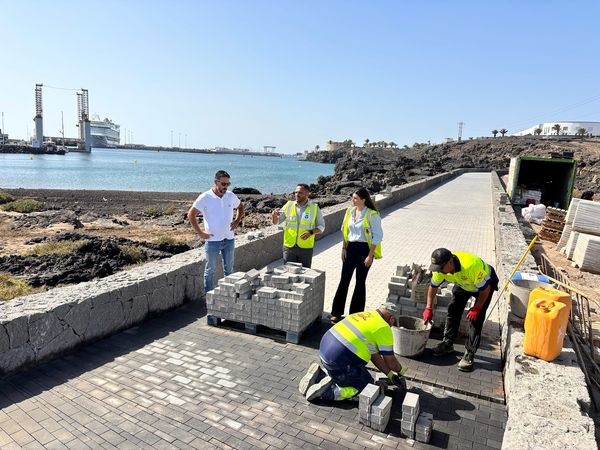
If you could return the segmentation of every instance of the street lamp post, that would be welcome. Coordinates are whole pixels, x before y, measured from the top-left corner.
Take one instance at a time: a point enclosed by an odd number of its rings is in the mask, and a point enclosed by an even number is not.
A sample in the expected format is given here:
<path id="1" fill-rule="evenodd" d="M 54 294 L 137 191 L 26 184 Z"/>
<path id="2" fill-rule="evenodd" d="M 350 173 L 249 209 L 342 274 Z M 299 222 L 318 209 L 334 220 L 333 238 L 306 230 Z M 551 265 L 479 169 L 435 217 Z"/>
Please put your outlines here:
<path id="1" fill-rule="evenodd" d="M 171 135 L 171 148 L 173 148 L 173 130 L 170 131 Z"/>
<path id="2" fill-rule="evenodd" d="M 181 148 L 181 133 L 179 132 L 178 148 Z"/>

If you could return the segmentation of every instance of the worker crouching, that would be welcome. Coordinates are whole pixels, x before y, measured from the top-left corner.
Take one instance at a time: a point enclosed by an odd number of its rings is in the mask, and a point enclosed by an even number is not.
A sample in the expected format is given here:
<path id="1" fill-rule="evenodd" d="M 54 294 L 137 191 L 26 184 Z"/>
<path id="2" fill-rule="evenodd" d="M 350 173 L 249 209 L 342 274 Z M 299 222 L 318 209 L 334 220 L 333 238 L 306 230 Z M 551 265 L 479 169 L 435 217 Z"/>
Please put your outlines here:
<path id="1" fill-rule="evenodd" d="M 319 400 L 345 400 L 354 398 L 369 384 L 375 382 L 366 367 L 370 360 L 381 373 L 385 373 L 392 384 L 405 389 L 405 382 L 402 376 L 402 367 L 394 355 L 393 346 L 393 336 L 391 328 L 394 324 L 399 313 L 398 306 L 387 302 L 374 311 L 353 313 L 338 323 L 325 333 L 320 343 L 320 364 L 312 363 L 299 385 L 299 391 L 310 401 Z"/>

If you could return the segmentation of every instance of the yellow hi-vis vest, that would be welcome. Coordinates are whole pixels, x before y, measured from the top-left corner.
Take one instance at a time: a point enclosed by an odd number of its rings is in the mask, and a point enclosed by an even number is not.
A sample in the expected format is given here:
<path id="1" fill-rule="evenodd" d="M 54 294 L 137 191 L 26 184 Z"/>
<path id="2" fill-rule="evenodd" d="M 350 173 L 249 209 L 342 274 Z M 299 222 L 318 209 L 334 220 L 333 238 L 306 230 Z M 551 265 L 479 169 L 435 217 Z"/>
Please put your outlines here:
<path id="1" fill-rule="evenodd" d="M 431 281 L 431 285 L 435 287 L 439 286 L 445 281 L 457 284 L 464 290 L 471 292 L 478 292 L 487 282 L 491 277 L 491 270 L 489 265 L 478 256 L 465 252 L 452 252 L 458 258 L 460 265 L 460 271 L 450 274 L 444 274 L 440 272 L 433 272 Z"/>
<path id="2" fill-rule="evenodd" d="M 364 216 L 363 231 L 363 236 L 367 241 L 370 249 L 372 242 L 372 233 L 371 229 L 370 222 L 371 217 L 375 214 L 379 214 L 379 212 L 366 207 L 366 212 Z M 346 212 L 343 223 L 343 227 L 342 229 L 344 242 L 347 243 L 348 241 L 348 233 L 349 235 L 348 227 L 349 221 L 353 212 L 354 207 L 349 207 Z M 382 258 L 381 243 L 378 243 L 375 248 L 374 253 L 374 259 L 378 259 Z"/>
<path id="3" fill-rule="evenodd" d="M 389 325 L 377 311 L 352 313 L 329 330 L 338 341 L 359 357 L 366 362 L 370 362 L 372 354 L 393 354 L 393 336 L 392 331 Z"/>
<path id="4" fill-rule="evenodd" d="M 315 235 L 311 235 L 307 240 L 300 239 L 300 236 L 305 232 L 315 228 L 318 205 L 315 203 L 309 202 L 301 218 L 298 217 L 296 211 L 296 205 L 294 201 L 288 201 L 283 207 L 286 218 L 284 232 L 284 246 L 290 248 L 296 245 L 301 248 L 314 248 Z"/>

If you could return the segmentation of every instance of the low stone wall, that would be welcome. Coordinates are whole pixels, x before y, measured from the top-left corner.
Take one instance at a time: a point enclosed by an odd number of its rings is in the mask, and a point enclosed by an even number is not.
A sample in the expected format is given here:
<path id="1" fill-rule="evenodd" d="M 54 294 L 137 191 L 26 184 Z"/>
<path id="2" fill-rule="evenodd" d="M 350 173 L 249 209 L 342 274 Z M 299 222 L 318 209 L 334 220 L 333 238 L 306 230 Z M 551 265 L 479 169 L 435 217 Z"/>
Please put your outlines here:
<path id="1" fill-rule="evenodd" d="M 583 373 L 577 363 L 576 355 L 567 338 L 561 355 L 551 363 L 523 354 L 524 331 L 518 320 L 511 321 L 508 295 L 504 294 L 499 300 L 499 311 L 502 334 L 502 351 L 504 362 L 504 380 L 508 419 L 502 445 L 502 449 L 595 449 L 594 423 L 587 413 L 591 403 Z M 528 245 L 524 238 L 511 205 L 497 175 L 492 173 L 492 190 L 494 198 L 495 234 L 498 276 L 503 282 L 509 277 Z M 518 270 L 537 273 L 537 265 L 529 253 Z"/>
<path id="2" fill-rule="evenodd" d="M 203 298 L 204 292 L 203 287 L 204 253 L 202 249 L 195 249 L 173 257 L 150 263 L 101 279 L 61 288 L 0 303 L 0 377 L 59 355 L 79 346 L 142 322 L 151 316 L 176 307 L 186 302 Z M 235 271 L 247 271 L 253 268 L 261 268 L 281 258 L 283 232 L 274 225 L 261 230 L 262 238 L 255 239 L 256 232 L 236 237 Z M 376 201 L 378 208 L 383 209 L 410 197 L 464 172 L 457 170 L 450 173 L 441 174 L 397 187 Z M 348 203 L 323 209 L 326 226 L 325 235 L 339 231 Z M 221 277 L 222 271 L 215 276 Z"/>

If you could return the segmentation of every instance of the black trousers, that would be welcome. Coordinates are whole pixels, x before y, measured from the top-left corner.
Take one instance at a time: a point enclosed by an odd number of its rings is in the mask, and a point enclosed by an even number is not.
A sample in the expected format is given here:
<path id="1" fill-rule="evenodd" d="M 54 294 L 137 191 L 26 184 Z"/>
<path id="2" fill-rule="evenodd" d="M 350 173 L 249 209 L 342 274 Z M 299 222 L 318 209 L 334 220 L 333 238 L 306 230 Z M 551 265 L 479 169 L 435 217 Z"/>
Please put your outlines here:
<path id="1" fill-rule="evenodd" d="M 344 313 L 349 284 L 356 269 L 356 281 L 349 312 L 351 314 L 364 311 L 366 300 L 366 280 L 370 267 L 365 266 L 364 261 L 368 255 L 370 250 L 369 245 L 364 242 L 348 242 L 346 258 L 343 263 L 340 281 L 334 297 L 331 314 L 337 317 L 341 317 Z"/>
<path id="2" fill-rule="evenodd" d="M 478 293 L 470 292 L 463 289 L 456 284 L 453 289 L 453 299 L 448 308 L 448 314 L 446 318 L 444 333 L 444 340 L 453 343 L 458 334 L 462 315 L 468 301 L 471 296 L 477 298 Z M 465 346 L 469 352 L 476 353 L 479 347 L 481 338 L 481 333 L 486 316 L 487 310 L 494 292 L 498 290 L 498 279 L 493 267 L 492 270 L 491 289 L 476 320 L 469 322 L 469 334 Z"/>

